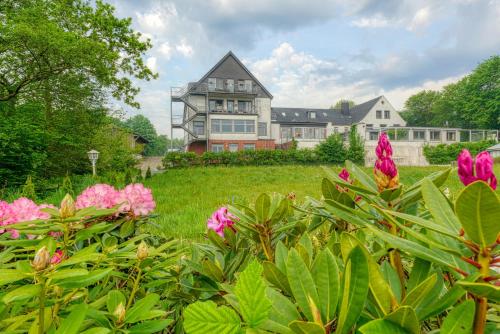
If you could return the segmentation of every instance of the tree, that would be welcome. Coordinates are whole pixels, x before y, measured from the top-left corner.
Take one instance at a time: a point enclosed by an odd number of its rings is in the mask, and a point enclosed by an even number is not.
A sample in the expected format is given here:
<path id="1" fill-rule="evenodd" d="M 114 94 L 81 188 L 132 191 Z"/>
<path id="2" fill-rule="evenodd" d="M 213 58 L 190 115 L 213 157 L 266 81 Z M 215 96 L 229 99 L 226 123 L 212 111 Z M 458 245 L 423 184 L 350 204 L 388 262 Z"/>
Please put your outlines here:
<path id="1" fill-rule="evenodd" d="M 0 5 L 0 81 L 0 101 L 9 101 L 13 104 L 20 97 L 43 91 L 50 95 L 49 81 L 71 73 L 79 76 L 90 82 L 95 82 L 98 87 L 108 90 L 114 98 L 121 99 L 133 106 L 138 106 L 134 99 L 139 89 L 133 86 L 130 76 L 148 80 L 156 76 L 144 63 L 142 57 L 151 46 L 149 40 L 141 42 L 140 35 L 131 28 L 131 18 L 121 19 L 114 16 L 114 7 L 99 0 L 92 4 L 84 0 L 73 0 L 69 2 L 65 0 L 4 0 Z"/>
<path id="2" fill-rule="evenodd" d="M 325 141 L 320 143 L 317 148 L 318 154 L 321 158 L 321 160 L 330 163 L 341 164 L 345 162 L 347 154 L 343 141 L 341 134 L 331 134 Z"/>
<path id="3" fill-rule="evenodd" d="M 127 119 L 124 124 L 128 128 L 135 134 L 139 135 L 151 142 L 152 142 L 157 138 L 157 134 L 154 126 L 148 118 L 142 115 L 136 115 L 131 118 Z"/>
<path id="4" fill-rule="evenodd" d="M 406 121 L 408 126 L 428 126 L 432 125 L 435 117 L 434 113 L 436 104 L 440 99 L 442 94 L 440 92 L 429 90 L 425 90 L 411 96 L 405 103 L 405 108 L 401 115 Z"/>
<path id="5" fill-rule="evenodd" d="M 337 100 L 336 104 L 331 106 L 330 109 L 340 109 L 342 103 L 344 102 L 348 102 L 349 104 L 349 108 L 351 108 L 356 105 L 354 101 L 350 100 L 346 100 L 342 99 L 338 101 Z"/>
<path id="6" fill-rule="evenodd" d="M 364 165 L 365 157 L 364 142 L 360 136 L 357 132 L 357 128 L 356 125 L 352 125 L 349 134 L 349 146 L 347 152 L 347 159 L 355 163 L 360 165 Z"/>

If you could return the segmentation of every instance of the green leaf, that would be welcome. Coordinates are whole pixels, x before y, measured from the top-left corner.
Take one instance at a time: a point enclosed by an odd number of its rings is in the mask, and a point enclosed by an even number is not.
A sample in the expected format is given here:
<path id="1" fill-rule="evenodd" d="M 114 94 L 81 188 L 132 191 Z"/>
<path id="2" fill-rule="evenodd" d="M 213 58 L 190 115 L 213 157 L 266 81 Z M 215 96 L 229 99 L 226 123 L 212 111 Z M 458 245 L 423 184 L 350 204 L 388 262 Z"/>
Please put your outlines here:
<path id="1" fill-rule="evenodd" d="M 397 325 L 411 334 L 419 334 L 420 332 L 419 321 L 416 314 L 414 309 L 409 306 L 402 306 L 390 314 L 384 317 L 384 319 L 389 321 Z"/>
<path id="2" fill-rule="evenodd" d="M 271 303 L 265 294 L 265 285 L 262 278 L 262 267 L 258 262 L 254 260 L 245 269 L 239 276 L 234 290 L 235 294 L 238 299 L 241 314 L 246 323 L 252 328 L 258 327 L 261 323 L 267 319 L 269 311 L 271 307 Z"/>
<path id="3" fill-rule="evenodd" d="M 126 315 L 124 321 L 126 323 L 132 323 L 136 322 L 140 320 L 143 314 L 149 312 L 158 302 L 160 298 L 158 294 L 150 293 L 143 298 L 137 301 L 133 305 L 133 307 L 127 310 Z"/>
<path id="4" fill-rule="evenodd" d="M 263 269 L 264 269 L 263 273 L 266 280 L 281 290 L 287 293 L 291 294 L 291 289 L 287 278 L 285 274 L 280 271 L 277 266 L 273 263 L 268 261 L 263 261 Z"/>
<path id="5" fill-rule="evenodd" d="M 117 290 L 108 291 L 106 303 L 107 309 L 109 313 L 113 314 L 118 306 L 121 304 L 125 307 L 126 303 L 126 299 L 122 292 Z"/>
<path id="6" fill-rule="evenodd" d="M 468 237 L 474 242 L 482 246 L 480 248 L 485 248 L 495 242 L 500 232 L 500 226 L 499 222 L 500 212 L 500 200 L 493 190 L 484 182 L 480 181 L 476 181 L 465 188 L 458 196 L 455 206 L 457 215 Z"/>
<path id="7" fill-rule="evenodd" d="M 413 263 L 412 270 L 409 279 L 407 283 L 407 290 L 409 291 L 413 289 L 427 278 L 430 270 L 431 264 L 430 262 L 419 258 L 416 258 Z"/>
<path id="8" fill-rule="evenodd" d="M 451 289 L 446 292 L 438 299 L 434 303 L 427 305 L 423 311 L 420 315 L 420 319 L 424 320 L 428 318 L 439 314 L 456 303 L 460 298 L 466 294 L 465 290 L 456 283 Z"/>
<path id="9" fill-rule="evenodd" d="M 263 193 L 257 197 L 255 204 L 255 209 L 256 217 L 259 223 L 263 223 L 267 222 L 268 218 L 269 218 L 271 202 L 269 195 L 265 193 Z"/>
<path id="10" fill-rule="evenodd" d="M 359 167 L 355 164 L 350 161 L 346 160 L 346 167 L 349 171 L 355 180 L 359 181 L 363 186 L 372 191 L 376 193 L 378 192 L 378 189 L 373 177 L 367 174 Z"/>
<path id="11" fill-rule="evenodd" d="M 312 322 L 297 321 L 293 321 L 289 326 L 293 331 L 294 333 L 301 334 L 325 334 L 325 331 L 322 326 L 316 323 Z"/>
<path id="12" fill-rule="evenodd" d="M 321 187 L 323 196 L 325 199 L 336 200 L 338 197 L 340 193 L 337 189 L 335 185 L 329 179 L 325 178 L 323 178 Z"/>
<path id="13" fill-rule="evenodd" d="M 409 332 L 399 326 L 388 320 L 382 319 L 379 319 L 368 322 L 359 328 L 359 332 L 363 334 L 411 334 Z"/>
<path id="14" fill-rule="evenodd" d="M 172 323 L 174 321 L 171 319 L 167 319 L 163 320 L 152 320 L 143 322 L 139 324 L 133 326 L 128 329 L 128 333 L 131 334 L 146 334 L 157 333 L 162 331 L 166 329 L 168 325 Z"/>
<path id="15" fill-rule="evenodd" d="M 46 276 L 49 278 L 54 279 L 52 280 L 57 280 L 74 277 L 88 275 L 89 272 L 85 269 L 60 269 L 62 270 L 57 270 Z"/>
<path id="16" fill-rule="evenodd" d="M 110 274 L 113 270 L 113 268 L 108 268 L 106 269 L 101 269 L 95 270 L 91 272 L 86 275 L 75 277 L 66 278 L 54 284 L 64 288 L 78 288 L 85 287 L 89 285 L 93 284 L 103 279 Z"/>
<path id="17" fill-rule="evenodd" d="M 134 220 L 130 220 L 125 222 L 120 226 L 120 231 L 119 233 L 121 238 L 125 238 L 131 236 L 135 231 L 135 222 Z"/>
<path id="18" fill-rule="evenodd" d="M 196 302 L 187 306 L 187 307 L 184 311 L 184 327 L 187 333 L 188 334 L 204 334 L 208 333 L 229 334 L 236 334 L 240 332 L 241 324 L 238 314 L 232 309 L 226 306 L 217 307 L 215 303 L 211 301 L 204 302 Z"/>
<path id="19" fill-rule="evenodd" d="M 277 291 L 271 288 L 266 288 L 266 294 L 272 303 L 272 307 L 269 315 L 269 319 L 285 326 L 288 326 L 289 323 L 293 321 L 302 318 L 297 310 L 296 305 L 291 302 L 290 299 L 284 296 Z"/>
<path id="20" fill-rule="evenodd" d="M 311 273 L 317 289 L 319 300 L 319 306 L 324 324 L 328 323 L 334 319 L 339 299 L 340 291 L 340 285 L 339 270 L 336 261 L 334 257 L 328 248 L 326 248 L 319 252 L 314 261 L 312 266 Z"/>
<path id="21" fill-rule="evenodd" d="M 311 274 L 302 258 L 295 249 L 291 249 L 288 254 L 287 267 L 287 275 L 292 292 L 295 299 L 300 308 L 308 320 L 312 321 L 314 320 L 312 311 L 309 302 L 309 298 L 311 298 L 315 305 L 319 305 L 317 291 Z"/>
<path id="22" fill-rule="evenodd" d="M 90 329 L 80 333 L 82 334 L 107 334 L 111 332 L 111 330 L 107 328 L 103 327 L 97 327 Z"/>
<path id="23" fill-rule="evenodd" d="M 39 294 L 41 290 L 41 286 L 39 285 L 25 285 L 27 286 L 22 286 L 13 290 L 9 292 L 3 296 L 2 301 L 6 304 L 8 304 L 12 302 L 24 301 L 32 298 L 39 295 Z"/>
<path id="24" fill-rule="evenodd" d="M 467 300 L 459 305 L 454 307 L 447 316 L 444 321 L 440 330 L 440 334 L 468 334 L 472 332 L 473 325 L 475 312 L 475 305 L 473 300 Z"/>
<path id="25" fill-rule="evenodd" d="M 421 189 L 424 201 L 426 206 L 437 223 L 453 231 L 458 235 L 460 228 L 460 223 L 456 217 L 447 199 L 442 193 L 434 184 L 429 178 L 425 178 L 422 184 Z"/>
<path id="26" fill-rule="evenodd" d="M 86 316 L 88 306 L 85 304 L 79 304 L 73 308 L 72 312 L 64 319 L 59 327 L 55 333 L 56 334 L 75 334 L 80 333 L 80 329 Z"/>
<path id="27" fill-rule="evenodd" d="M 344 272 L 343 289 L 343 294 L 340 306 L 340 312 L 338 318 L 338 324 L 336 333 L 343 334 L 350 332 L 352 327 L 355 325 L 364 307 L 368 292 L 369 286 L 369 271 L 368 262 L 365 254 L 359 246 L 356 246 L 350 253 L 346 264 L 346 268 Z"/>
<path id="28" fill-rule="evenodd" d="M 492 300 L 496 302 L 500 302 L 500 287 L 492 284 L 484 283 L 478 283 L 462 281 L 458 281 L 457 284 L 469 292 L 479 297 L 485 297 Z"/>
<path id="29" fill-rule="evenodd" d="M 217 282 L 222 282 L 223 280 L 223 273 L 220 267 L 209 259 L 204 259 L 202 262 L 203 274 L 207 276 L 213 280 Z"/>
<path id="30" fill-rule="evenodd" d="M 0 286 L 15 282 L 28 277 L 28 276 L 21 271 L 14 269 L 0 269 Z"/>
<path id="31" fill-rule="evenodd" d="M 428 296 L 432 291 L 437 281 L 437 275 L 433 274 L 426 279 L 418 285 L 406 295 L 406 297 L 402 300 L 401 304 L 410 306 L 419 314 L 422 309 L 428 301 Z"/>

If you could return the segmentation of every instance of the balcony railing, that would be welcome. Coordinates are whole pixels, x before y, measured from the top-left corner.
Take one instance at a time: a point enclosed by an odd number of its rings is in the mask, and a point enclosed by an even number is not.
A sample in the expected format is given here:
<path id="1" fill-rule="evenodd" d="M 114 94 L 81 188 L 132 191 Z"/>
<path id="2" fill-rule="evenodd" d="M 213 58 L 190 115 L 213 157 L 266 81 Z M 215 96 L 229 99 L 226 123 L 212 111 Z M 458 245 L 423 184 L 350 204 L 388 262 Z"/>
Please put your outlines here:
<path id="1" fill-rule="evenodd" d="M 213 93 L 222 93 L 243 94 L 257 94 L 258 92 L 257 87 L 255 86 L 250 87 L 244 86 L 246 87 L 230 86 L 220 87 L 208 86 L 208 92 Z"/>

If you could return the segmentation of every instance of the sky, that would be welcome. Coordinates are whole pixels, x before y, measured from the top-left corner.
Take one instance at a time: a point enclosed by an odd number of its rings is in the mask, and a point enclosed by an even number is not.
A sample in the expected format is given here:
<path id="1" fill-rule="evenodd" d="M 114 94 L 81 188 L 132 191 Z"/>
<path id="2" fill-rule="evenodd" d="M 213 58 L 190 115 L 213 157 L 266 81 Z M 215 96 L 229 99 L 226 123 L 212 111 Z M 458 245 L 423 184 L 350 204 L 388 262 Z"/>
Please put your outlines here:
<path id="1" fill-rule="evenodd" d="M 327 108 L 340 99 L 349 99 L 359 103 L 380 95 L 385 95 L 397 110 L 402 110 L 407 98 L 423 89 L 440 89 L 445 85 L 457 81 L 490 56 L 500 54 L 500 0 L 353 0 L 107 0 L 116 7 L 116 16 L 132 18 L 132 27 L 152 42 L 153 47 L 145 56 L 146 64 L 159 75 L 158 79 L 150 81 L 134 81 L 141 90 L 136 99 L 141 105 L 140 111 L 119 103 L 128 116 L 142 114 L 149 118 L 160 134 L 170 134 L 170 86 L 185 86 L 190 81 L 197 81 L 230 50 L 238 57 L 273 95 L 272 107 L 296 107 Z"/>

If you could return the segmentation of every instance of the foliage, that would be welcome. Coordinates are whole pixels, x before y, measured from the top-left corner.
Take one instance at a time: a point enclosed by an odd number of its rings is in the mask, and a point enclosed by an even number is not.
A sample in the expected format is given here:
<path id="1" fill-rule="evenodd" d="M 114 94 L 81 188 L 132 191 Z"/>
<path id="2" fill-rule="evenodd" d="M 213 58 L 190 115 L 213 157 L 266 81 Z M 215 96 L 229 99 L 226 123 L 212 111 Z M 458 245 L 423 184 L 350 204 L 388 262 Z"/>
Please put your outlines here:
<path id="1" fill-rule="evenodd" d="M 349 134 L 349 143 L 346 156 L 347 159 L 360 165 L 364 165 L 365 159 L 365 154 L 364 141 L 357 132 L 357 128 L 356 125 L 352 125 Z"/>
<path id="2" fill-rule="evenodd" d="M 148 166 L 148 167 L 145 174 L 145 179 L 150 179 L 152 176 L 152 174 L 150 166 Z"/>
<path id="3" fill-rule="evenodd" d="M 471 73 L 456 83 L 445 86 L 442 91 L 422 91 L 410 97 L 405 104 L 405 109 L 402 115 L 407 121 L 408 126 L 446 126 L 464 128 L 498 129 L 500 125 L 500 56 L 495 55 L 479 64 Z"/>
<path id="4" fill-rule="evenodd" d="M 458 156 L 463 149 L 470 150 L 471 154 L 475 155 L 480 152 L 485 150 L 495 143 L 492 141 L 482 141 L 478 142 L 465 142 L 449 144 L 440 144 L 433 146 L 428 145 L 424 147 L 424 155 L 430 164 L 449 164 L 457 159 Z"/>
<path id="5" fill-rule="evenodd" d="M 21 196 L 24 197 L 34 200 L 36 200 L 36 195 L 35 186 L 33 182 L 33 180 L 31 176 L 28 176 L 25 183 L 21 189 Z"/>
<path id="6" fill-rule="evenodd" d="M 332 134 L 317 146 L 317 150 L 318 154 L 322 161 L 331 163 L 342 164 L 346 160 L 347 154 L 347 149 L 345 148 L 342 136 L 339 134 Z"/>
<path id="7" fill-rule="evenodd" d="M 340 109 L 343 102 L 347 102 L 349 104 L 349 108 L 351 108 L 356 105 L 354 101 L 350 100 L 345 100 L 344 99 L 337 101 L 335 104 L 330 107 L 330 109 Z"/>

